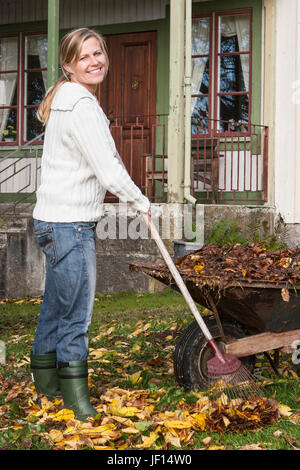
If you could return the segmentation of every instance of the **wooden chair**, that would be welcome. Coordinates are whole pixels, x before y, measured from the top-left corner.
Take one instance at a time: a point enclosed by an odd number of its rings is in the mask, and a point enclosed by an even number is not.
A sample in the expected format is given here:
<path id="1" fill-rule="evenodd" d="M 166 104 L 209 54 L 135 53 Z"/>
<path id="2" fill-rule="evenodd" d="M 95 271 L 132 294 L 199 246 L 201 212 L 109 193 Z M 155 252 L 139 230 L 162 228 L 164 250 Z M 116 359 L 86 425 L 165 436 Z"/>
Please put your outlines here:
<path id="1" fill-rule="evenodd" d="M 192 138 L 191 151 L 191 155 L 192 159 L 191 164 L 191 178 L 192 184 L 200 181 L 204 183 L 205 188 L 212 191 L 213 202 L 217 203 L 219 180 L 219 162 L 218 139 L 214 138 Z M 160 155 L 144 154 L 145 162 L 145 191 L 147 197 L 153 197 L 155 189 L 155 181 L 160 181 L 164 186 L 164 190 L 167 190 L 168 168 L 168 159 L 166 155 Z"/>

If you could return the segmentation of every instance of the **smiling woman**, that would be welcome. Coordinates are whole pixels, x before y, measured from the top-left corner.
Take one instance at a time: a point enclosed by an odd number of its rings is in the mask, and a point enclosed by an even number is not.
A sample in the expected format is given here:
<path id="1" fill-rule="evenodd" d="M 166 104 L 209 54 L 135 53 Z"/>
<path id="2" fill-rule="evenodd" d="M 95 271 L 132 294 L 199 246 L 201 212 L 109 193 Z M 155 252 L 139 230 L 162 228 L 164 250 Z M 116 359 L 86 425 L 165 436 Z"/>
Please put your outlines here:
<path id="1" fill-rule="evenodd" d="M 31 354 L 31 366 L 37 391 L 51 398 L 62 393 L 65 408 L 72 409 L 78 419 L 84 420 L 97 414 L 90 402 L 88 384 L 88 329 L 91 322 L 96 286 L 96 250 L 95 237 L 96 225 L 103 212 L 103 201 L 107 190 L 124 202 L 128 203 L 134 211 L 149 212 L 150 203 L 131 179 L 118 153 L 109 128 L 109 123 L 95 95 L 97 87 L 104 79 L 108 68 L 108 59 L 104 41 L 97 33 L 85 27 L 67 34 L 61 42 L 60 59 L 63 75 L 47 93 L 38 110 L 38 117 L 46 127 L 41 170 L 41 184 L 37 192 L 37 203 L 33 213 L 36 238 L 46 258 L 46 271 L 45 292 Z"/>

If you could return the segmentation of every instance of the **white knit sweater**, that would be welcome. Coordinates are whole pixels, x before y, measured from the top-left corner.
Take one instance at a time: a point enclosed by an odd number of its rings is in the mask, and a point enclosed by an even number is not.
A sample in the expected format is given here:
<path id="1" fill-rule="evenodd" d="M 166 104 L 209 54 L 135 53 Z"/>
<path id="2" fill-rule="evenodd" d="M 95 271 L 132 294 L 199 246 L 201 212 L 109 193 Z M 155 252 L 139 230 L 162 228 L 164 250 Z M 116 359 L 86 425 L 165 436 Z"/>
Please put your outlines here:
<path id="1" fill-rule="evenodd" d="M 67 82 L 60 87 L 52 101 L 50 117 L 46 126 L 41 171 L 41 184 L 37 192 L 37 201 L 32 217 L 43 221 L 57 222 L 98 221 L 103 213 L 103 201 L 107 190 L 118 197 L 123 202 L 127 202 L 132 210 L 147 212 L 150 206 L 149 200 L 142 194 L 140 190 L 133 182 L 119 156 L 109 129 L 109 122 L 95 97 L 84 87 L 75 83 Z"/>

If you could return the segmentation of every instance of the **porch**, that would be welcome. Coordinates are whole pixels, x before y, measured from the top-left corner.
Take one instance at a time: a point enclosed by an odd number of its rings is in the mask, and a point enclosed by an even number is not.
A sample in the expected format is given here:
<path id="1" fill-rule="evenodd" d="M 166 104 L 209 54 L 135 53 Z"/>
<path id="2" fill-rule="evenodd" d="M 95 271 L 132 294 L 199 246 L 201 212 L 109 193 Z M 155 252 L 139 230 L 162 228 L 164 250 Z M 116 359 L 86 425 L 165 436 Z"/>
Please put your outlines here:
<path id="1" fill-rule="evenodd" d="M 226 204 L 230 203 L 243 204 L 264 204 L 267 200 L 268 162 L 268 127 L 255 124 L 245 125 L 232 122 L 202 119 L 193 128 L 190 150 L 190 162 L 184 162 L 190 165 L 190 193 L 200 203 Z M 169 202 L 168 193 L 168 178 L 170 166 L 168 155 L 168 115 L 156 115 L 154 116 L 137 116 L 124 119 L 112 116 L 110 128 L 118 150 L 130 175 L 141 190 L 154 203 Z M 35 193 L 40 183 L 41 158 L 43 133 L 0 159 L 0 202 L 12 202 L 16 211 L 18 205 L 26 203 L 31 204 L 35 201 Z M 108 193 L 105 202 L 116 202 L 114 196 Z M 237 124 L 240 128 L 237 133 Z"/>

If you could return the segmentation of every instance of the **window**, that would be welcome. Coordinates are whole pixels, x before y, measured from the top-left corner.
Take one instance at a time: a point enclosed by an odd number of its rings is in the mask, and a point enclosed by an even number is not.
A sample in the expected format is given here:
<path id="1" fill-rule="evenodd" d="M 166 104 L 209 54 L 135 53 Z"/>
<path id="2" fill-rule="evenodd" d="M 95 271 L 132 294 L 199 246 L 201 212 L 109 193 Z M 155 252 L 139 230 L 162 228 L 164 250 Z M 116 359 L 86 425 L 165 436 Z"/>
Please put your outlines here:
<path id="1" fill-rule="evenodd" d="M 0 145 L 14 145 L 22 144 L 33 139 L 44 131 L 42 126 L 36 118 L 36 112 L 40 102 L 45 94 L 47 86 L 47 35 L 39 33 L 23 34 L 1 37 L 0 38 Z"/>
<path id="2" fill-rule="evenodd" d="M 192 133 L 208 133 L 213 132 L 224 135 L 226 132 L 247 133 L 251 119 L 251 10 L 244 11 L 219 13 L 193 18 L 192 25 Z"/>
<path id="3" fill-rule="evenodd" d="M 9 36 L 7 37 L 0 37 L 0 144 L 4 143 L 7 145 L 13 145 L 18 143 L 18 87 L 19 82 L 18 37 L 16 36 Z"/>

